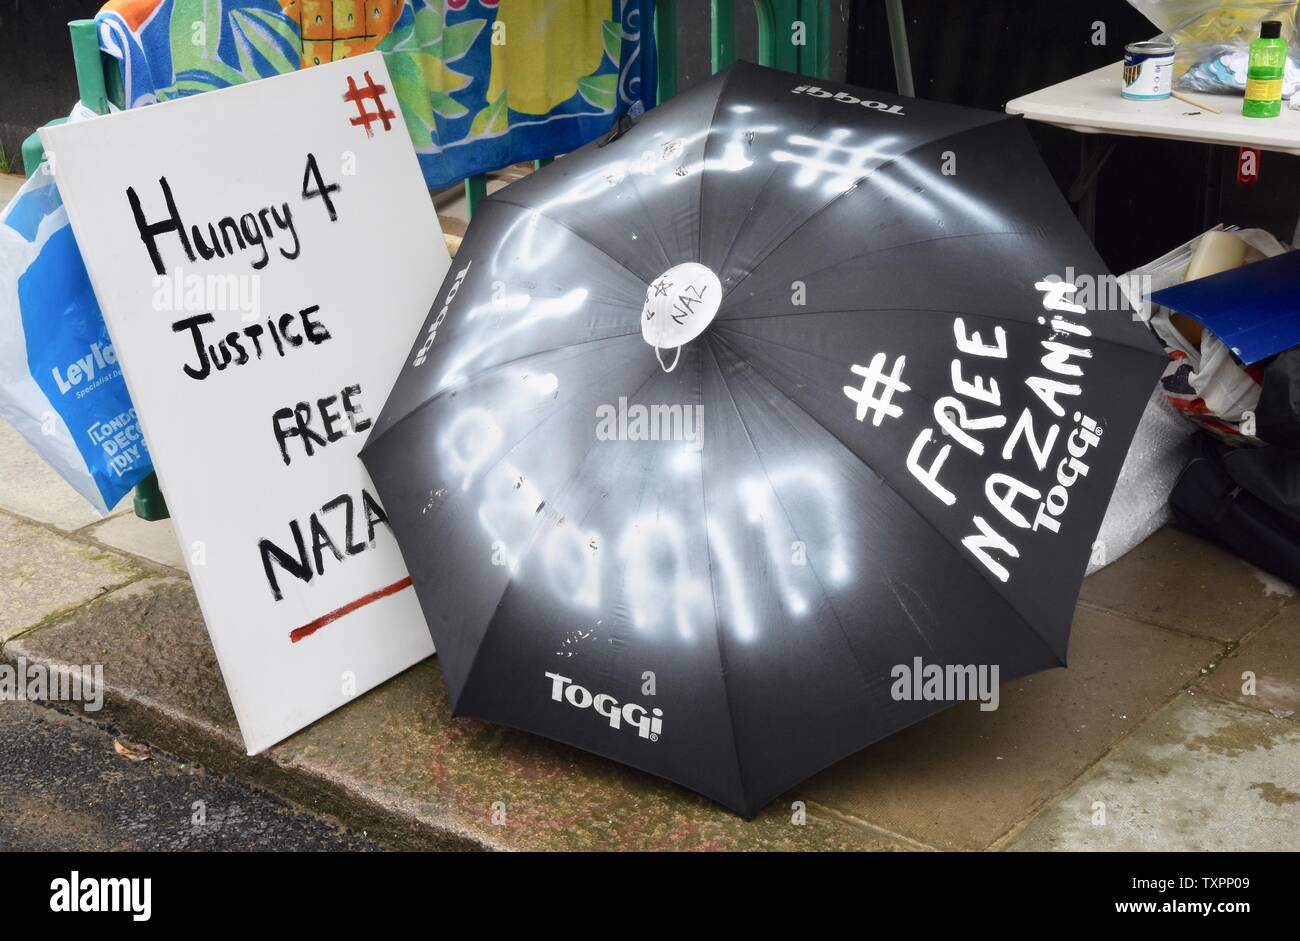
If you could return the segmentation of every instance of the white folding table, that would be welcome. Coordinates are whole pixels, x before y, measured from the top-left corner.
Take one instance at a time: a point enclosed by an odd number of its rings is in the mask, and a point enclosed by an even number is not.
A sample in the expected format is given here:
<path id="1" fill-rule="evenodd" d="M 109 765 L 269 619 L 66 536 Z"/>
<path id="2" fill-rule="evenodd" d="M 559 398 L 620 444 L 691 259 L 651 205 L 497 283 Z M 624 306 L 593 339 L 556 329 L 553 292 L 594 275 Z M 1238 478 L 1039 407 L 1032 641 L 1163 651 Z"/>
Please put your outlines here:
<path id="1" fill-rule="evenodd" d="M 1006 112 L 1090 135 L 1115 135 L 1180 140 L 1198 143 L 1252 148 L 1300 156 L 1300 111 L 1290 110 L 1284 101 L 1281 117 L 1266 119 L 1243 117 L 1240 96 L 1190 92 L 1186 94 L 1220 111 L 1216 114 L 1176 98 L 1146 102 L 1125 100 L 1120 94 L 1123 63 L 1118 62 L 1018 98 L 1006 104 Z M 1081 216 L 1091 234 L 1094 208 L 1084 205 L 1107 153 L 1101 153 L 1094 147 L 1070 196 L 1081 203 Z"/>

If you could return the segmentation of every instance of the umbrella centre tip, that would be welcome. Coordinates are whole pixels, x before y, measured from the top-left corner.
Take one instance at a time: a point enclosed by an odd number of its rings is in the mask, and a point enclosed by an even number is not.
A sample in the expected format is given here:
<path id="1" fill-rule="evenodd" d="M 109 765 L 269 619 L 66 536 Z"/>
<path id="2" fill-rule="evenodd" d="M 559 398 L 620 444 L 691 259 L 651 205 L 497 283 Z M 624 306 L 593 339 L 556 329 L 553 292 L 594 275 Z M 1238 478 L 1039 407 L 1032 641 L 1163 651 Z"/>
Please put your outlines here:
<path id="1" fill-rule="evenodd" d="M 721 283 L 717 275 L 706 266 L 693 261 L 670 267 L 648 286 L 641 316 L 641 329 L 644 340 L 653 347 L 665 372 L 675 368 L 683 346 L 699 336 L 717 315 L 722 297 Z M 671 366 L 664 363 L 663 355 L 665 351 L 674 353 Z"/>

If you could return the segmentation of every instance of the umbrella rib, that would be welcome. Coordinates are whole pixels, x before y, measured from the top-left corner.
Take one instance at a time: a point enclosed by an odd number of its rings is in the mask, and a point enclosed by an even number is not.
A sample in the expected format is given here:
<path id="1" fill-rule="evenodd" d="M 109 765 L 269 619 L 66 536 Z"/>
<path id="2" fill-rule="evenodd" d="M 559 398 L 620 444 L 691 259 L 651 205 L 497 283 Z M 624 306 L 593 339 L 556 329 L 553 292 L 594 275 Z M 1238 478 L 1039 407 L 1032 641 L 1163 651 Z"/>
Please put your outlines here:
<path id="1" fill-rule="evenodd" d="M 731 695 L 723 633 L 719 628 L 721 620 L 718 605 L 718 594 L 716 589 L 711 592 L 713 600 L 715 627 L 723 694 L 727 707 L 732 747 L 741 798 L 745 799 L 747 790 L 736 735 L 736 715 Z M 706 551 L 709 560 L 710 586 L 713 589 L 713 555 L 708 522 L 708 503 L 703 464 L 701 460 L 700 481 L 701 495 L 705 524 L 703 528 Z M 726 389 L 725 377 L 711 348 L 709 353 L 723 380 L 723 385 Z M 703 388 L 703 360 L 701 356 L 699 388 Z M 749 440 L 748 430 L 741 418 L 741 424 Z M 735 409 L 734 399 L 728 389 L 728 395 Z"/>
<path id="2" fill-rule="evenodd" d="M 751 265 L 742 277 L 727 290 L 727 298 L 770 257 L 814 219 L 845 197 L 856 191 L 861 184 L 872 176 L 890 167 L 919 150 L 945 141 L 975 130 L 1012 120 L 1009 115 L 1003 115 L 993 121 L 956 131 L 922 142 L 895 156 L 884 161 L 854 181 L 853 185 L 835 196 L 817 209 L 795 227 L 774 247 Z"/>
<path id="3" fill-rule="evenodd" d="M 715 351 L 710 347 L 709 352 L 721 378 L 723 387 L 726 391 L 734 412 L 757 463 L 762 471 L 766 482 L 792 531 L 798 536 L 799 530 L 797 524 L 777 492 L 772 482 L 766 466 L 736 402 L 727 378 L 726 372 L 718 361 Z M 810 563 L 809 568 L 818 585 L 832 615 L 845 644 L 854 660 L 855 665 L 865 686 L 869 687 L 870 683 L 867 672 L 850 639 L 842 621 L 820 576 L 817 571 L 815 566 Z M 721 633 L 719 633 L 719 644 L 721 649 Z M 715 607 L 717 596 L 715 591 Z M 724 690 L 726 689 L 724 677 Z M 825 428 L 818 423 L 819 427 Z M 730 698 L 728 694 L 728 703 Z"/>
<path id="4" fill-rule="evenodd" d="M 797 353 L 815 358 L 827 363 L 837 366 L 842 366 L 843 364 L 820 354 L 763 337 L 757 336 L 733 329 L 732 332 L 744 337 L 748 340 L 764 343 Z M 935 404 L 935 400 L 926 396 L 924 393 L 916 389 L 910 389 L 911 392 L 932 406 Z M 745 360 L 759 375 L 763 375 L 764 379 L 770 383 L 773 383 L 752 360 L 747 359 Z M 818 421 L 817 424 L 833 436 L 833 433 Z M 715 326 L 720 330 L 725 328 L 725 324 L 720 323 Z M 800 406 L 801 411 L 803 411 L 811 417 L 813 416 Z M 838 311 L 826 311 L 823 313 L 834 313 Z M 725 343 L 720 336 L 718 339 Z M 844 311 L 847 312 L 857 312 L 855 311 Z M 740 355 L 739 350 L 736 355 Z M 765 319 L 763 318 L 753 318 L 756 319 Z"/>
<path id="5" fill-rule="evenodd" d="M 701 151 L 701 167 L 699 173 L 699 184 L 695 206 L 697 216 L 702 212 L 703 202 L 703 190 L 707 174 L 709 145 L 712 140 L 712 131 L 724 97 L 732 76 L 737 70 L 735 64 L 723 74 L 719 89 L 718 96 L 713 108 L 707 127 L 705 143 Z M 700 260 L 702 249 L 702 235 L 703 227 L 696 222 L 696 261 Z"/>
<path id="6" fill-rule="evenodd" d="M 990 321 L 999 326 L 1032 327 L 1027 321 L 1011 319 L 973 311 L 954 311 L 929 308 L 893 307 L 868 308 L 867 307 L 833 308 L 797 312 L 775 313 L 716 321 L 710 325 L 713 329 L 730 331 L 745 337 L 766 342 L 809 355 L 818 355 L 805 350 L 779 343 L 736 329 L 733 325 L 787 317 L 806 317 L 825 314 L 862 313 L 927 313 L 940 316 L 967 317 Z M 1125 346 L 1103 338 L 1096 338 L 1108 346 Z"/>
<path id="7" fill-rule="evenodd" d="M 1031 326 L 1030 321 L 966 310 L 945 310 L 933 308 L 887 307 L 871 308 L 858 306 L 837 308 L 811 309 L 795 312 L 783 312 L 740 317 L 721 317 L 721 311 L 726 309 L 724 305 L 719 312 L 719 316 L 711 326 L 720 329 L 733 329 L 733 332 L 742 333 L 729 325 L 771 319 L 841 313 L 919 312 L 947 316 L 980 318 L 1001 325 Z M 1093 334 L 1093 342 L 1139 352 L 1150 352 L 1163 358 L 1163 353 L 1154 351 L 1143 341 L 1128 342 L 1126 338 L 1109 338 Z M 1103 314 L 1107 311 L 1096 311 Z M 748 337 L 753 335 L 743 334 Z"/>
<path id="8" fill-rule="evenodd" d="M 1037 229 L 1016 230 L 981 232 L 941 236 L 874 248 L 866 252 L 845 258 L 807 273 L 803 278 L 808 279 L 821 273 L 852 262 L 857 262 L 878 254 L 944 241 L 969 238 L 982 238 L 994 236 L 1032 235 Z M 719 307 L 719 318 L 729 307 L 725 300 Z M 739 317 L 729 317 L 728 320 L 739 321 L 759 318 Z M 805 311 L 805 313 L 812 313 L 821 311 Z"/>
<path id="9" fill-rule="evenodd" d="M 717 320 L 711 325 L 717 329 L 728 329 L 748 337 L 753 336 L 736 329 L 730 325 L 787 317 L 805 317 L 824 314 L 859 313 L 928 313 L 942 316 L 971 317 L 994 321 L 1000 325 L 1027 325 L 1026 322 L 973 311 L 960 311 L 925 308 L 891 306 L 874 308 L 868 307 L 854 306 L 852 307 L 817 309 L 795 312 L 785 312 L 757 315 L 750 317 Z"/>
<path id="10" fill-rule="evenodd" d="M 765 338 L 743 333 L 739 331 L 732 331 L 748 339 L 774 346 L 797 353 L 802 355 L 806 355 L 837 366 L 841 366 L 842 364 L 821 355 L 776 341 Z M 809 412 L 788 396 L 786 396 L 792 403 L 816 422 L 821 428 L 834 437 L 834 434 L 827 428 Z M 909 390 L 923 401 L 930 405 L 932 410 L 937 401 L 916 389 Z M 754 369 L 756 373 L 763 376 L 766 381 L 773 383 L 752 360 L 746 359 L 746 362 Z M 877 478 L 888 485 L 888 483 L 883 476 L 875 472 L 875 468 L 871 468 Z M 720 342 L 727 342 L 719 337 Z M 889 489 L 893 490 L 892 485 Z"/>
<path id="11" fill-rule="evenodd" d="M 534 207 L 530 207 L 513 201 L 504 197 L 499 192 L 492 197 L 496 201 L 536 215 L 566 230 L 578 241 L 595 249 L 609 258 L 626 271 L 637 281 L 648 286 L 648 282 L 624 262 L 601 246 L 589 240 L 561 220 Z"/>
<path id="12" fill-rule="evenodd" d="M 930 308 L 885 307 L 877 308 L 851 307 L 847 308 L 833 308 L 794 313 L 777 313 L 715 321 L 709 328 L 713 330 L 726 330 L 749 339 L 774 345 L 805 355 L 813 356 L 829 363 L 836 362 L 813 352 L 739 330 L 731 325 L 788 317 L 804 317 L 825 314 L 856 313 L 889 313 L 902 312 L 929 313 L 942 316 L 967 317 L 982 319 L 1006 327 L 1022 327 L 1034 329 L 1028 321 L 1011 319 L 972 311 L 953 311 Z M 1139 352 L 1152 352 L 1116 339 L 1094 336 L 1094 343 L 1108 347 Z M 934 401 L 913 388 L 914 393 L 932 405 Z M 1163 354 L 1151 353 L 1162 358 Z"/>
<path id="13" fill-rule="evenodd" d="M 549 418 L 535 426 L 517 440 L 488 467 L 480 477 L 484 477 L 517 449 L 526 440 L 538 431 Z M 594 435 L 592 441 L 588 446 L 580 460 L 575 462 L 573 471 L 556 490 L 557 494 L 562 493 L 569 485 L 585 463 L 599 440 Z M 464 676 L 461 686 L 462 693 L 467 687 L 476 667 L 485 644 L 480 643 L 476 649 Z M 646 377 L 638 384 L 631 395 L 636 396 L 654 377 L 657 362 L 650 370 Z M 515 583 L 509 578 L 493 610 L 498 609 Z M 521 560 L 531 553 L 535 541 L 540 532 L 540 528 L 534 534 L 525 550 L 520 553 Z M 491 628 L 490 621 L 487 629 Z"/>
<path id="14" fill-rule="evenodd" d="M 649 229 L 653 235 L 661 251 L 666 267 L 672 267 L 677 261 L 669 254 L 666 244 L 660 234 L 657 226 L 654 222 L 654 215 L 647 208 L 645 198 L 640 189 L 637 174 L 629 174 L 628 178 L 631 184 L 631 190 L 640 208 L 642 217 L 647 221 Z"/>
<path id="15" fill-rule="evenodd" d="M 400 422 L 409 418 L 440 399 L 448 393 L 463 391 L 471 382 L 504 368 L 532 358 L 563 350 L 573 349 L 583 346 L 640 335 L 639 330 L 598 337 L 525 353 L 492 365 L 467 377 L 464 382 L 440 389 L 399 418 L 394 420 L 388 427 L 394 427 Z"/>
<path id="16" fill-rule="evenodd" d="M 785 400 L 805 415 L 828 435 L 830 439 L 836 442 L 870 470 L 877 479 L 911 509 L 914 515 L 937 534 L 942 541 L 961 557 L 961 552 L 941 530 L 904 494 L 867 462 L 853 451 L 815 415 L 793 398 L 782 393 Z M 979 573 L 1004 603 L 1019 619 L 1025 628 L 1043 644 L 1055 661 L 1059 659 L 1052 645 L 1034 626 L 1012 600 L 997 590 L 984 572 Z M 775 388 L 779 388 L 752 360 L 743 357 L 740 351 L 735 351 L 758 375 Z M 801 353 L 806 352 L 771 341 L 763 341 L 759 338 L 752 338 Z M 713 334 L 718 342 L 728 345 L 723 337 Z M 920 396 L 923 400 L 933 403 L 930 399 Z M 816 357 L 828 361 L 824 357 Z"/>
<path id="17" fill-rule="evenodd" d="M 942 316 L 969 317 L 990 321 L 1001 326 L 1033 328 L 1033 324 L 1025 321 L 972 311 L 954 311 L 928 308 L 892 307 L 868 308 L 856 307 L 832 308 L 791 313 L 777 313 L 715 321 L 710 327 L 719 330 L 727 330 L 747 338 L 776 345 L 802 354 L 815 356 L 827 362 L 833 361 L 812 352 L 738 330 L 732 325 L 786 317 L 804 317 L 825 314 L 854 313 L 892 313 L 896 312 L 929 313 Z M 1117 340 L 1093 335 L 1094 343 L 1128 350 L 1147 351 Z"/>

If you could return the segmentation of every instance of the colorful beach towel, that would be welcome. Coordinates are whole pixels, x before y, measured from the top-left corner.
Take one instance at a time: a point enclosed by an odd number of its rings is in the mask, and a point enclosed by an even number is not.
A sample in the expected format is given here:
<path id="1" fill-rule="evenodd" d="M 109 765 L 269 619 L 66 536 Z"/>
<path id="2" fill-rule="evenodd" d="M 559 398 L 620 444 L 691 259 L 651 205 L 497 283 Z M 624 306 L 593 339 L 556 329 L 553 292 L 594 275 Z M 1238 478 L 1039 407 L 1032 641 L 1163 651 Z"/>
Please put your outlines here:
<path id="1" fill-rule="evenodd" d="M 439 188 L 480 172 L 573 150 L 604 133 L 621 114 L 653 107 L 657 74 L 653 36 L 654 0 L 109 0 L 96 17 L 101 48 L 118 62 L 128 108 L 245 82 L 377 49 L 382 50 L 429 188 Z"/>

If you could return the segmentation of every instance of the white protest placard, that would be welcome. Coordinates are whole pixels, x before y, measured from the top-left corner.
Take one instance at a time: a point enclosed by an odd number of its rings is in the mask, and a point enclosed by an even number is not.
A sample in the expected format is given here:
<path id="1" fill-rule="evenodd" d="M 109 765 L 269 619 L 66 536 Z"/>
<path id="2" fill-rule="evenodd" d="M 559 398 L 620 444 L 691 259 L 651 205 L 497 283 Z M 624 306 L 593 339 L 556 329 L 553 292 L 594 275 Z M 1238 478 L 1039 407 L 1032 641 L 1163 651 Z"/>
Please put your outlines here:
<path id="1" fill-rule="evenodd" d="M 255 754 L 432 653 L 432 643 L 393 535 L 357 452 L 389 391 L 449 265 L 449 257 L 382 58 L 377 52 L 266 80 L 42 131 L 42 137 L 149 446 L 248 751 Z"/>

